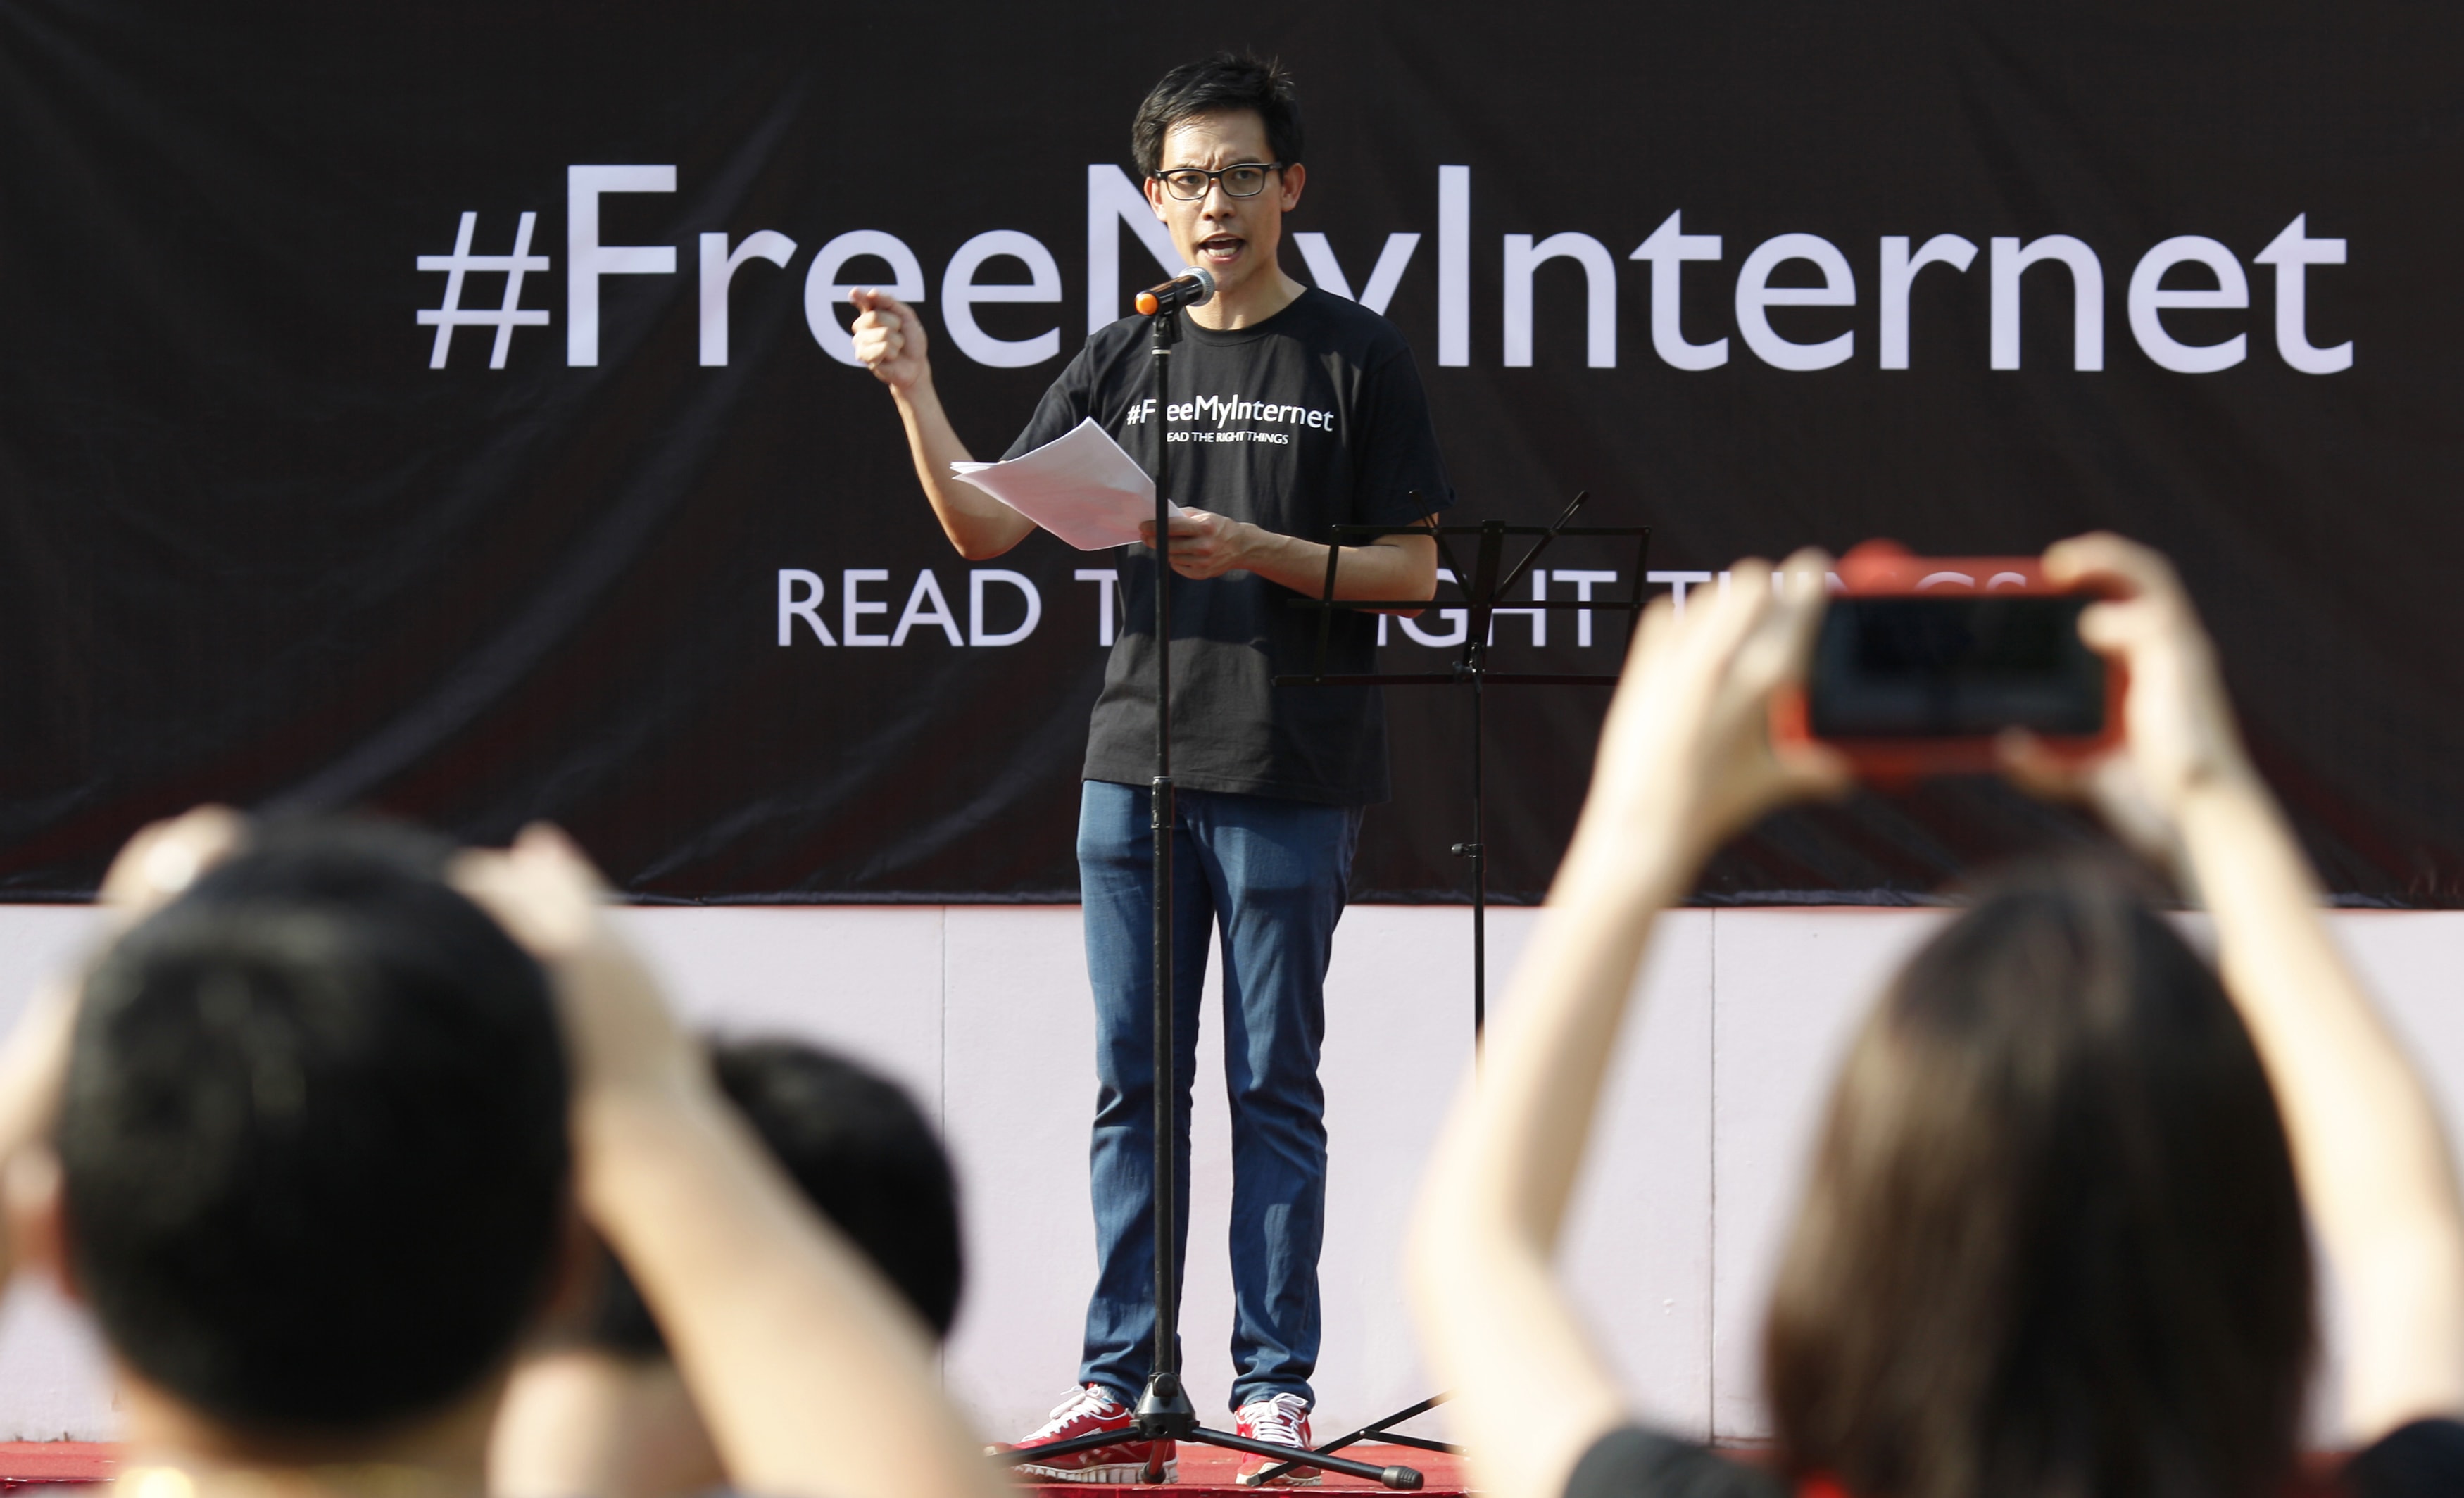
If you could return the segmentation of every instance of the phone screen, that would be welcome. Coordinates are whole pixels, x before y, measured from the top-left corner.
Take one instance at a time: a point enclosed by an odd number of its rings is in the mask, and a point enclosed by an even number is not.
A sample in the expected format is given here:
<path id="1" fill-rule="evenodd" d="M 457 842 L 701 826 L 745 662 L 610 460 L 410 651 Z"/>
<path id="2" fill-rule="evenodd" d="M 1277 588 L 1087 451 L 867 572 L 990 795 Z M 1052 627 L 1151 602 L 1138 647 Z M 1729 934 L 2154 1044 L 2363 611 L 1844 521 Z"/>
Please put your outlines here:
<path id="1" fill-rule="evenodd" d="M 2079 638 L 2077 623 L 2090 598 L 2080 595 L 1966 594 L 1833 598 L 1826 610 L 1815 653 L 1808 705 L 1810 731 L 1821 738 L 1910 738 L 1990 736 L 2012 726 L 2050 736 L 2095 736 L 2105 728 L 2105 663 Z"/>

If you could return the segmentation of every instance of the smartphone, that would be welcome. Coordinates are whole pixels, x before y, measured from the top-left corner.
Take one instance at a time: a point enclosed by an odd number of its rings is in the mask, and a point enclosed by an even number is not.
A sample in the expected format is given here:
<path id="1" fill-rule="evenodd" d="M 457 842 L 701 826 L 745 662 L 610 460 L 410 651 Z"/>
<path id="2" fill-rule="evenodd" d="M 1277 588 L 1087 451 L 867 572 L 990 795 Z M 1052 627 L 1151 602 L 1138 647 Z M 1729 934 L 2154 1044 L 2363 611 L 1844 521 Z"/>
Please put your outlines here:
<path id="1" fill-rule="evenodd" d="M 1996 738 L 2009 728 L 2031 730 L 2057 756 L 2077 760 L 2100 754 L 2120 740 L 2122 672 L 2079 637 L 2078 621 L 2097 595 L 2047 584 L 2034 558 L 1920 559 L 1886 543 L 1868 543 L 1840 560 L 1837 590 L 1826 608 L 1804 689 L 1776 702 L 1774 728 L 1780 737 L 1820 741 L 1845 754 L 1860 777 L 1883 782 L 1994 769 Z"/>

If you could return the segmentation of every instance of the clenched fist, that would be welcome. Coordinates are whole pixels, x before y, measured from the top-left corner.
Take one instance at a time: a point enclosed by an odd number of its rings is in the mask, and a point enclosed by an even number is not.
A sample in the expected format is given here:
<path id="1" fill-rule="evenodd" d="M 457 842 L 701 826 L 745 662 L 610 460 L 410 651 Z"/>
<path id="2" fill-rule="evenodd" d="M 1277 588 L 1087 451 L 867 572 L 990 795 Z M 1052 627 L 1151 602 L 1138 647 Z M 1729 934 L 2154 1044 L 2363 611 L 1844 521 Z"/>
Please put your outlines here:
<path id="1" fill-rule="evenodd" d="M 880 289 L 859 287 L 850 291 L 850 300 L 860 313 L 851 327 L 854 356 L 894 392 L 902 394 L 928 377 L 927 338 L 920 319 L 912 308 Z"/>

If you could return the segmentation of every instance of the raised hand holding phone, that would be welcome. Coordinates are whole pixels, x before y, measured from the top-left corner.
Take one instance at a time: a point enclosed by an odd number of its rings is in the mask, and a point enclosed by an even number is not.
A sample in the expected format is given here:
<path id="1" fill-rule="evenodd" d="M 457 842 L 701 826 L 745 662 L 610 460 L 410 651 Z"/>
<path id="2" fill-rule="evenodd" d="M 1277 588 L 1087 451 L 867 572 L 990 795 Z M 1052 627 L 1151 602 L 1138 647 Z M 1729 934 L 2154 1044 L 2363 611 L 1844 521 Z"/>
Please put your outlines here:
<path id="1" fill-rule="evenodd" d="M 2054 753 L 2034 734 L 2011 733 L 2001 747 L 2001 764 L 2017 782 L 2041 794 L 2088 801 L 2118 834 L 2144 854 L 2168 866 L 2188 892 L 2199 885 L 2183 845 L 2181 826 L 2191 794 L 2201 786 L 2231 786 L 2267 799 L 2244 750 L 2212 648 L 2176 572 L 2162 555 L 2114 535 L 2096 534 L 2058 542 L 2045 554 L 2046 572 L 2059 584 L 2094 586 L 2103 597 L 2079 620 L 2081 638 L 2133 683 L 2123 703 L 2117 738 L 2109 752 L 2082 757 Z"/>

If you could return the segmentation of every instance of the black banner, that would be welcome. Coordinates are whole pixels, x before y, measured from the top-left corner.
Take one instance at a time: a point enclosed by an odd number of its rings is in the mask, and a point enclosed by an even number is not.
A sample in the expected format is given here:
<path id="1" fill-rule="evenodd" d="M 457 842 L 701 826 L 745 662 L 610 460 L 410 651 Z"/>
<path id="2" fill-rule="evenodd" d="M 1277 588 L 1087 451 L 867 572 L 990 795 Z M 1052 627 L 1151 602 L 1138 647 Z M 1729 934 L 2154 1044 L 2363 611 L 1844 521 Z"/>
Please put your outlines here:
<path id="1" fill-rule="evenodd" d="M 995 562 L 957 559 L 921 501 L 888 394 L 846 357 L 845 286 L 886 283 L 921 305 L 945 402 L 979 456 L 998 456 L 1069 355 L 1170 255 L 1125 166 L 1131 111 L 1163 68 L 1220 44 L 1279 54 L 1302 80 L 1311 172 L 1284 253 L 1293 275 L 1384 309 L 1417 349 L 1463 501 L 1449 518 L 1541 522 L 1588 489 L 1590 523 L 1655 526 L 1654 590 L 1717 588 L 1729 558 L 1885 536 L 1945 555 L 2019 552 L 2107 525 L 2173 553 L 2217 634 L 2250 737 L 2342 900 L 2419 907 L 2464 904 L 2464 672 L 2448 610 L 2464 542 L 2456 182 L 2464 179 L 2464 16 L 2445 6 L 1732 5 L 1709 8 L 1251 5 L 1225 22 L 1180 8 L 490 4 L 229 6 L 0 2 L 0 895 L 80 896 L 134 826 L 209 796 L 258 806 L 378 805 L 486 839 L 537 816 L 565 823 L 638 899 L 724 901 L 1070 899 L 1077 776 L 1115 560 L 1038 537 Z M 1815 902 L 1919 898 L 1977 858 L 2081 834 L 2081 824 L 1988 782 L 1949 782 L 1775 819 L 1714 866 L 1703 899 Z M 1499 889 L 1529 898 L 1545 885 L 1586 782 L 1598 688 L 1493 690 L 1488 837 Z M 1364 898 L 1456 898 L 1470 766 L 1464 693 L 1390 690 L 1398 800 L 1373 814 L 1356 882 Z M 1502 617 L 1501 669 L 1614 670 L 1622 616 Z M 1632 555 L 1601 542 L 1546 559 L 1545 597 L 1617 596 Z M 1437 614 L 1391 633 L 1391 669 L 1433 670 L 1456 623 Z"/>

